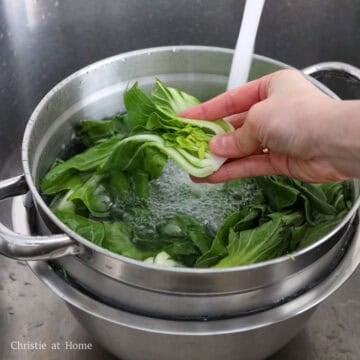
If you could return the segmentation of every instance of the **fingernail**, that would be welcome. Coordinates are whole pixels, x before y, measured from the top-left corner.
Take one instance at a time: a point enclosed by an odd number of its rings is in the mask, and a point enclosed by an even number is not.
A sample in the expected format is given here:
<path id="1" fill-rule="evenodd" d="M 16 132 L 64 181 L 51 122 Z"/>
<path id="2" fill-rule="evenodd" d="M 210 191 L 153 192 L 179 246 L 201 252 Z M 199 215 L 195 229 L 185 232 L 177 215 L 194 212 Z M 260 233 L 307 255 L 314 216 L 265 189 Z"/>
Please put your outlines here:
<path id="1" fill-rule="evenodd" d="M 209 145 L 212 152 L 217 154 L 218 155 L 222 155 L 222 154 L 226 149 L 227 143 L 228 145 L 228 140 L 226 135 L 216 135 L 210 140 L 210 144 Z"/>
<path id="2" fill-rule="evenodd" d="M 215 136 L 211 138 L 209 145 L 210 145 L 210 148 L 215 148 L 219 146 L 219 141 L 222 141 L 220 140 L 219 139 L 220 136 L 219 135 L 215 135 Z"/>

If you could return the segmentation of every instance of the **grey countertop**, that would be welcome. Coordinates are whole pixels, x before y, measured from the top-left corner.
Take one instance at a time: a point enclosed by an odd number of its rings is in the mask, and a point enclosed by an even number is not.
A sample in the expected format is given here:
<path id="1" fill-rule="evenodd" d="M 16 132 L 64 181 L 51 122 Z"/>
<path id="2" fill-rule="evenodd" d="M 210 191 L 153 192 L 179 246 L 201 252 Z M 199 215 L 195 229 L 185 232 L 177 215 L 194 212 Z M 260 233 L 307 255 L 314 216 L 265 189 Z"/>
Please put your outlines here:
<path id="1" fill-rule="evenodd" d="M 237 0 L 101 0 L 0 0 L 0 178 L 18 174 L 20 170 L 20 154 L 19 147 L 25 124 L 32 110 L 49 89 L 66 76 L 80 68 L 102 58 L 133 49 L 165 45 L 186 44 L 196 44 L 229 47 L 234 46 L 245 1 Z M 26 265 L 0 256 L 0 359 L 54 360 L 67 359 L 110 359 L 75 321 L 61 301 L 36 279 Z M 315 1 L 291 0 L 268 0 L 259 30 L 256 52 L 283 61 L 300 68 L 317 62 L 334 60 L 347 62 L 360 67 L 360 52 L 355 48 L 360 42 L 360 1 L 350 0 L 319 0 Z M 285 348 L 271 359 L 275 360 L 356 360 L 360 358 L 360 292 L 359 287 L 360 275 L 359 271 L 338 292 L 320 306 L 305 330 Z M 59 343 L 62 348 L 67 340 L 76 343 L 93 343 L 93 351 L 66 350 L 38 350 L 30 351 L 12 350 L 10 344 L 14 342 L 34 342 Z M 360 86 L 340 81 L 325 79 L 335 90 L 340 89 L 346 98 L 360 98 Z M 3 202 L 0 207 L 1 220 L 9 224 L 10 202 Z"/>

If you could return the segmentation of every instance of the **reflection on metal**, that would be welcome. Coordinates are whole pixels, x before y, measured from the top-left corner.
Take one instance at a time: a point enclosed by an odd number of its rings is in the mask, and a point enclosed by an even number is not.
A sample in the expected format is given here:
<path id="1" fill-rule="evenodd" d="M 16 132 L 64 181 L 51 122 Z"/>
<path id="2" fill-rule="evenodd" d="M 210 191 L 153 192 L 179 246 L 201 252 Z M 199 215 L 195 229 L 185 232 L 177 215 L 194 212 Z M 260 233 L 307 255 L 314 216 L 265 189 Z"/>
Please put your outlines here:
<path id="1" fill-rule="evenodd" d="M 318 72 L 329 71 L 338 71 L 343 72 L 349 75 L 354 77 L 356 80 L 360 81 L 360 69 L 350 64 L 341 62 L 322 62 L 324 63 L 319 63 L 308 67 L 302 70 L 305 74 L 310 75 L 314 74 Z"/>
<path id="2" fill-rule="evenodd" d="M 39 11 L 39 2 L 36 0 L 24 0 L 25 9 L 26 23 L 30 30 L 34 30 L 37 25 L 38 27 L 40 14 Z"/>
<path id="3" fill-rule="evenodd" d="M 21 106 L 28 107 L 28 95 L 24 92 L 28 89 L 31 89 L 32 85 L 29 81 L 29 65 L 27 55 L 32 42 L 33 41 L 29 35 L 37 26 L 40 18 L 38 1 L 34 0 L 3 0 L 3 4 L 5 15 L 5 21 L 7 25 L 7 42 L 10 44 L 12 61 L 16 64 L 16 75 L 12 79 L 17 82 L 16 86 L 19 92 L 17 97 L 22 102 Z M 40 57 L 38 62 L 30 65 L 37 67 L 41 64 Z"/>
<path id="4" fill-rule="evenodd" d="M 68 236 L 64 235 L 40 236 L 31 236 L 19 234 L 11 230 L 0 222 L 0 254 L 17 259 L 29 260 L 42 259 L 54 259 L 60 256 L 79 254 L 80 250 Z M 24 176 L 18 176 L 13 178 L 1 181 L 0 182 L 0 200 L 24 194 L 28 189 Z M 12 213 L 16 218 L 21 214 Z"/>

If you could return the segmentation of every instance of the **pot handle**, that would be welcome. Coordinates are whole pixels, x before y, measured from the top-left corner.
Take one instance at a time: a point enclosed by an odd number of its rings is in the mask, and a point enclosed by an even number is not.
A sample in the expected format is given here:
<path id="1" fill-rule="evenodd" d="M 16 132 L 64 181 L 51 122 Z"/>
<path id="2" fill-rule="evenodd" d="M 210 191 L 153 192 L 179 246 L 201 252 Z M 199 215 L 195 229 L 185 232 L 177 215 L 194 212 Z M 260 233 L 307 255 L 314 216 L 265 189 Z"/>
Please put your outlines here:
<path id="1" fill-rule="evenodd" d="M 345 73 L 356 78 L 359 82 L 360 80 L 360 69 L 350 64 L 345 63 L 341 62 L 323 62 L 313 65 L 309 66 L 303 69 L 302 72 L 309 76 L 313 75 L 315 73 L 322 71 L 340 71 Z"/>
<path id="2" fill-rule="evenodd" d="M 80 247 L 71 238 L 64 234 L 47 236 L 28 236 L 16 233 L 8 228 L 0 222 L 0 253 L 8 257 L 26 261 L 35 260 L 47 260 L 62 257 L 68 255 L 75 255 L 80 253 Z M 0 181 L 0 200 L 1 200 L 24 194 L 29 190 L 24 176 L 20 175 L 6 180 Z"/>

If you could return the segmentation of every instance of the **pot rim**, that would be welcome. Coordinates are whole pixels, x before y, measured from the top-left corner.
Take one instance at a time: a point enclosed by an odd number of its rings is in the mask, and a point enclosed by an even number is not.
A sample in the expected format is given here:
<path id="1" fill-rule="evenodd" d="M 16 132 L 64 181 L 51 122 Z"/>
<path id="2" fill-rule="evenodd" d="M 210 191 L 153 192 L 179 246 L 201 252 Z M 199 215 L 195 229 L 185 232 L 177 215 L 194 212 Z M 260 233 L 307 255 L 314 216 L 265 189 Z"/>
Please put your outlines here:
<path id="1" fill-rule="evenodd" d="M 142 331 L 173 335 L 196 336 L 217 335 L 254 330 L 291 319 L 312 310 L 333 293 L 348 280 L 360 263 L 360 229 L 357 221 L 353 238 L 338 266 L 334 268 L 331 274 L 309 291 L 274 308 L 262 312 L 225 319 L 202 321 L 180 321 L 155 318 L 129 312 L 101 303 L 72 286 L 64 279 L 45 261 L 34 261 L 28 262 L 29 267 L 38 278 L 58 296 L 68 304 L 90 315 L 115 324 Z"/>
<path id="2" fill-rule="evenodd" d="M 92 71 L 96 71 L 98 67 L 110 63 L 144 54 L 163 52 L 178 52 L 183 51 L 187 52 L 204 51 L 211 53 L 216 53 L 233 54 L 233 49 L 218 47 L 190 45 L 183 45 L 179 46 L 167 46 L 143 49 L 123 53 L 100 60 L 81 69 L 72 74 L 53 87 L 41 100 L 31 115 L 25 129 L 22 145 L 22 163 L 24 171 L 25 179 L 35 201 L 57 227 L 77 242 L 94 251 L 123 262 L 130 265 L 137 266 L 167 273 L 188 274 L 210 274 L 231 273 L 269 267 L 273 265 L 293 261 L 293 259 L 313 250 L 324 243 L 350 222 L 360 205 L 360 196 L 354 203 L 352 207 L 340 223 L 328 234 L 309 246 L 295 252 L 290 255 L 286 255 L 270 260 L 249 265 L 216 269 L 163 267 L 159 265 L 146 263 L 142 261 L 133 259 L 114 253 L 91 242 L 73 231 L 60 221 L 50 209 L 40 194 L 34 182 L 30 169 L 28 148 L 32 132 L 35 126 L 38 115 L 55 93 L 62 89 L 66 84 L 83 75 Z M 265 61 L 283 68 L 294 68 L 284 63 L 265 56 L 254 54 L 253 58 L 259 60 Z M 333 93 L 324 86 L 314 79 L 315 84 L 328 93 Z"/>

